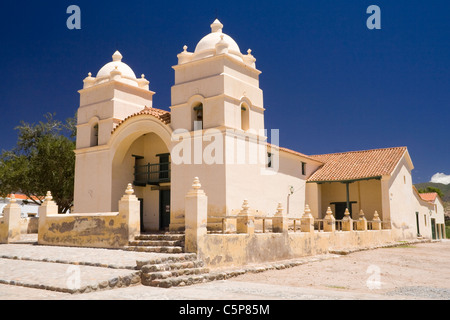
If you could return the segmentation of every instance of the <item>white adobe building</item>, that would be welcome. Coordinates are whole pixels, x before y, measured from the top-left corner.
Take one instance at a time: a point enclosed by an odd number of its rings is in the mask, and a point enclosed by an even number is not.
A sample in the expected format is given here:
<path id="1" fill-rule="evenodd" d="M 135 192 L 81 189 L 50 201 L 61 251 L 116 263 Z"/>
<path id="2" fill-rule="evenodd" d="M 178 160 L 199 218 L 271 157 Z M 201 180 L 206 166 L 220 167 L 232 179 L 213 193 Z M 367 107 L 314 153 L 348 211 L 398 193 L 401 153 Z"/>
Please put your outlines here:
<path id="1" fill-rule="evenodd" d="M 392 148 L 327 155 L 310 156 L 268 143 L 265 129 L 263 93 L 259 86 L 259 72 L 250 49 L 244 55 L 235 41 L 223 31 L 223 25 L 216 19 L 211 25 L 211 32 L 201 39 L 193 52 L 188 52 L 186 45 L 178 56 L 178 64 L 174 66 L 175 82 L 172 87 L 170 111 L 153 108 L 153 93 L 144 74 L 139 79 L 130 67 L 122 61 L 123 57 L 117 50 L 112 57 L 112 61 L 103 66 L 94 78 L 90 72 L 81 90 L 77 129 L 74 212 L 80 213 L 117 211 L 118 202 L 126 185 L 133 182 L 136 195 L 141 201 L 141 231 L 162 230 L 182 230 L 184 226 L 184 197 L 191 187 L 193 177 L 199 177 L 203 188 L 208 195 L 208 223 L 211 228 L 218 227 L 219 217 L 235 215 L 246 198 L 256 215 L 273 215 L 281 202 L 290 217 L 300 217 L 308 203 L 315 218 L 322 218 L 329 206 L 338 218 L 348 206 L 355 219 L 362 209 L 370 220 L 376 210 L 383 221 L 411 237 L 418 235 L 414 206 L 419 205 L 412 201 L 413 193 L 411 174 L 413 167 L 407 148 Z"/>
<path id="2" fill-rule="evenodd" d="M 419 211 L 416 212 L 417 223 L 419 227 L 418 233 L 428 238 L 436 239 L 440 239 L 445 238 L 445 211 L 443 201 L 437 192 L 430 192 L 428 193 L 417 193 L 423 201 L 427 202 L 429 214 L 422 214 L 422 217 Z M 422 205 L 422 208 L 427 206 L 426 205 Z"/>
<path id="3" fill-rule="evenodd" d="M 30 216 L 37 216 L 38 212 L 39 205 L 31 201 L 27 196 L 20 194 L 14 194 L 15 199 L 17 204 L 20 205 L 21 209 L 21 218 L 26 218 Z M 4 197 L 0 197 L 0 215 L 2 212 L 6 205 L 10 203 L 12 194 L 7 196 L 9 197 L 2 198 Z"/>

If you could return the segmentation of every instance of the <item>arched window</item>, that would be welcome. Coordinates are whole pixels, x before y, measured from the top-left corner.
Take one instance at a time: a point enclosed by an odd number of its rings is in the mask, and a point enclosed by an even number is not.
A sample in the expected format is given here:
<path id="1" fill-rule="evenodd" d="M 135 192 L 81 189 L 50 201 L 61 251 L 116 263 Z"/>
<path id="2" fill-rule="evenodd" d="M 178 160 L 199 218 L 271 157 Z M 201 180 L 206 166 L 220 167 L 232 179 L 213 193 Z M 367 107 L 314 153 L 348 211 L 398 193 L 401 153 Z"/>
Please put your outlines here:
<path id="1" fill-rule="evenodd" d="M 201 103 L 199 103 L 193 107 L 194 114 L 193 121 L 193 130 L 202 130 L 203 128 L 203 104 Z"/>
<path id="2" fill-rule="evenodd" d="M 245 131 L 247 131 L 249 128 L 249 108 L 245 103 L 241 104 L 241 129 Z"/>
<path id="3" fill-rule="evenodd" d="M 95 123 L 91 128 L 91 144 L 90 142 L 91 147 L 94 146 L 98 146 L 98 142 L 99 142 L 98 138 L 99 134 L 99 128 L 98 123 Z"/>

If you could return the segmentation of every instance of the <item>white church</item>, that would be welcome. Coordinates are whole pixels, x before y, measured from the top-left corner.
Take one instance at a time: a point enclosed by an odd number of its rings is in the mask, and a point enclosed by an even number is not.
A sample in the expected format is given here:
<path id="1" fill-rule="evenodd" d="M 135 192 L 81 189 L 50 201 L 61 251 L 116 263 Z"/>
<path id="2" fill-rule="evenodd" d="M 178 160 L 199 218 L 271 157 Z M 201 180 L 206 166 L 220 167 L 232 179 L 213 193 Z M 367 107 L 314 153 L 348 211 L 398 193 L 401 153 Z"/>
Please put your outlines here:
<path id="1" fill-rule="evenodd" d="M 320 155 L 307 155 L 278 146 L 276 131 L 265 131 L 263 93 L 259 86 L 260 71 L 256 69 L 255 58 L 249 49 L 244 55 L 235 41 L 223 31 L 223 24 L 216 19 L 211 25 L 211 32 L 199 41 L 193 52 L 188 52 L 186 45 L 178 56 L 178 64 L 174 66 L 175 82 L 172 87 L 170 111 L 153 108 L 153 93 L 145 76 L 137 77 L 134 71 L 125 63 L 122 54 L 117 51 L 112 55 L 112 61 L 104 65 L 94 77 L 90 72 L 81 90 L 77 127 L 74 212 L 79 213 L 118 211 L 118 202 L 126 185 L 131 182 L 141 205 L 140 225 L 142 231 L 171 230 L 175 231 L 184 229 L 184 197 L 191 187 L 194 176 L 199 178 L 208 197 L 208 226 L 213 229 L 220 226 L 220 217 L 233 216 L 239 211 L 245 198 L 256 215 L 273 216 L 280 202 L 286 210 L 288 217 L 301 217 L 307 204 L 315 218 L 323 219 L 329 206 L 337 219 L 342 219 L 346 208 L 356 220 L 362 210 L 369 221 L 377 211 L 383 223 L 413 238 L 420 232 L 423 236 L 432 235 L 431 227 L 443 228 L 443 217 L 436 216 L 432 204 L 420 198 L 412 184 L 411 172 L 413 165 L 406 147 L 389 148 Z"/>

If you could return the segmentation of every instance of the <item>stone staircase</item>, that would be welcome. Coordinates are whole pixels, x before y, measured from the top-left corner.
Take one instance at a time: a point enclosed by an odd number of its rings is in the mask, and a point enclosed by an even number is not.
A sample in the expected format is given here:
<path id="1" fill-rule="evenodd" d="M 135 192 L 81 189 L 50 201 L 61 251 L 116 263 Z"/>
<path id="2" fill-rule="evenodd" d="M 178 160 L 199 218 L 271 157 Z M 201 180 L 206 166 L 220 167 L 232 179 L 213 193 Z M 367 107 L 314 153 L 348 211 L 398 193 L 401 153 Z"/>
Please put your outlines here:
<path id="1" fill-rule="evenodd" d="M 158 233 L 146 234 L 144 233 L 136 236 L 134 241 L 130 241 L 129 245 L 123 249 L 130 251 L 144 252 L 165 253 L 184 253 L 184 233 L 164 232 L 166 233 Z"/>
<path id="2" fill-rule="evenodd" d="M 154 286 L 168 288 L 174 286 L 180 286 L 189 285 L 202 282 L 211 281 L 208 275 L 209 269 L 204 267 L 203 261 L 199 260 L 196 254 L 188 253 L 184 253 L 184 243 L 185 237 L 184 233 L 176 232 L 162 232 L 160 233 L 144 233 L 137 236 L 124 249 L 129 251 L 171 254 L 167 256 L 161 256 L 149 261 L 138 261 L 138 267 L 141 277 L 141 284 L 149 286 Z"/>
<path id="3" fill-rule="evenodd" d="M 184 286 L 204 282 L 211 281 L 209 274 L 209 269 L 204 267 L 203 261 L 197 259 L 196 254 L 181 254 L 180 257 L 173 257 L 168 260 L 155 263 L 150 263 L 140 266 L 141 274 L 141 282 L 143 285 L 167 288 L 175 286 Z"/>

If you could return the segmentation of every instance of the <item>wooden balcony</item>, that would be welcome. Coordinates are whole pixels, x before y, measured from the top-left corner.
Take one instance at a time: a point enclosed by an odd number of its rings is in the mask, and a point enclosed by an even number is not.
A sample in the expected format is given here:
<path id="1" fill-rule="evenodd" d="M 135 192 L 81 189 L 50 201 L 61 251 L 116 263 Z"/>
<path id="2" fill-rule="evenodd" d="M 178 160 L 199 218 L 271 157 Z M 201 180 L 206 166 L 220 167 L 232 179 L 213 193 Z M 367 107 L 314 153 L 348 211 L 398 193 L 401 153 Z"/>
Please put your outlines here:
<path id="1" fill-rule="evenodd" d="M 158 185 L 165 183 L 170 182 L 170 176 L 171 178 L 170 169 L 170 162 L 164 162 L 160 163 L 153 164 L 149 163 L 145 165 L 136 165 L 134 168 L 134 179 L 133 183 L 135 186 Z"/>

